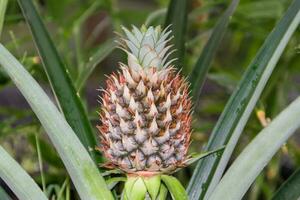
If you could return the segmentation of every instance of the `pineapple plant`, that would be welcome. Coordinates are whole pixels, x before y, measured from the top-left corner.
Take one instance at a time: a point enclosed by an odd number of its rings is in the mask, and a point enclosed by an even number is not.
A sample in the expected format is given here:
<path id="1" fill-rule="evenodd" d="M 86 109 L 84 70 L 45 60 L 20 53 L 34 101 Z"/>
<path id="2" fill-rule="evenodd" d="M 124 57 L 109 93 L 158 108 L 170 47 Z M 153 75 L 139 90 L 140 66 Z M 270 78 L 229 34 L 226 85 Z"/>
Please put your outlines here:
<path id="1" fill-rule="evenodd" d="M 106 83 L 106 89 L 102 89 L 101 102 L 101 111 L 100 118 L 102 123 L 98 128 L 100 132 L 101 144 L 100 150 L 109 161 L 105 166 L 113 168 L 116 167 L 128 174 L 128 184 L 125 184 L 125 191 L 131 186 L 130 182 L 135 182 L 130 179 L 137 180 L 151 177 L 154 180 L 162 174 L 171 174 L 179 168 L 186 166 L 190 160 L 187 153 L 190 142 L 191 130 L 191 108 L 192 104 L 189 95 L 189 86 L 186 80 L 176 70 L 172 63 L 175 59 L 168 60 L 173 51 L 172 46 L 168 44 L 171 39 L 171 31 L 167 28 L 162 30 L 160 26 L 147 28 L 144 26 L 140 29 L 134 26 L 131 32 L 123 26 L 125 36 L 120 39 L 120 48 L 127 52 L 128 64 L 120 63 L 120 72 L 108 76 Z M 157 191 L 152 195 L 152 199 L 156 199 Z M 127 198 L 132 199 L 128 191 Z"/>

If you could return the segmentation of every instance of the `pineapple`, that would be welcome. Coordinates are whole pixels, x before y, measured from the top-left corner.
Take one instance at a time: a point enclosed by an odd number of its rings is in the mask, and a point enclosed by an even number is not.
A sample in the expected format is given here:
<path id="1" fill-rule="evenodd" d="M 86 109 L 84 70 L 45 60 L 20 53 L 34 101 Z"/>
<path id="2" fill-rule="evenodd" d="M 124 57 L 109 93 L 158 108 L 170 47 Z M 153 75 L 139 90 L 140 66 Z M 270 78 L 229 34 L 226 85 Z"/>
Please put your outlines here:
<path id="1" fill-rule="evenodd" d="M 120 48 L 126 52 L 128 57 L 128 64 L 120 63 L 120 71 L 109 76 L 107 80 L 107 88 L 103 92 L 101 98 L 102 102 L 100 118 L 102 123 L 98 128 L 100 132 L 101 144 L 100 149 L 109 161 L 105 166 L 118 168 L 128 174 L 129 177 L 151 177 L 162 174 L 169 174 L 173 172 L 177 169 L 185 166 L 188 160 L 187 152 L 190 143 L 191 129 L 191 100 L 189 96 L 188 84 L 186 80 L 181 77 L 172 64 L 173 60 L 167 60 L 173 51 L 168 43 L 172 38 L 171 31 L 167 28 L 163 30 L 159 26 L 139 29 L 134 26 L 131 31 L 123 27 L 125 37 L 120 39 Z"/>

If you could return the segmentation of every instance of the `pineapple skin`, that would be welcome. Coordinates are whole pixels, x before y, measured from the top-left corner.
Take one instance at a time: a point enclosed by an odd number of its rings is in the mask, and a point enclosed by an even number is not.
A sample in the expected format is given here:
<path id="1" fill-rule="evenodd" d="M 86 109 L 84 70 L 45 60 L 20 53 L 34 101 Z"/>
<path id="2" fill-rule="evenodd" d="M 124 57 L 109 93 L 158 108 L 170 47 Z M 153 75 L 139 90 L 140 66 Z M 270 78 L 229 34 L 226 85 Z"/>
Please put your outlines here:
<path id="1" fill-rule="evenodd" d="M 150 28 L 139 31 L 134 27 L 135 32 L 128 36 L 130 32 L 125 28 L 125 32 L 129 40 L 124 40 L 129 47 L 129 51 L 125 49 L 128 55 L 128 65 L 120 63 L 120 71 L 109 76 L 106 82 L 106 89 L 103 89 L 101 97 L 102 103 L 100 117 L 101 123 L 98 127 L 100 133 L 101 145 L 99 148 L 109 161 L 105 166 L 112 168 L 118 168 L 129 174 L 148 175 L 163 173 L 172 173 L 177 169 L 185 166 L 185 162 L 188 158 L 187 153 L 190 142 L 191 130 L 191 100 L 189 97 L 189 85 L 168 61 L 165 65 L 166 55 L 171 46 L 167 46 L 169 32 L 162 32 L 157 28 L 149 32 Z M 142 57 L 153 56 L 147 66 L 135 51 L 128 43 L 132 35 L 139 39 L 138 34 L 150 35 L 149 33 L 155 36 L 152 43 L 141 40 L 139 46 L 142 52 L 147 52 Z M 158 50 L 156 47 L 160 44 L 165 44 Z"/>

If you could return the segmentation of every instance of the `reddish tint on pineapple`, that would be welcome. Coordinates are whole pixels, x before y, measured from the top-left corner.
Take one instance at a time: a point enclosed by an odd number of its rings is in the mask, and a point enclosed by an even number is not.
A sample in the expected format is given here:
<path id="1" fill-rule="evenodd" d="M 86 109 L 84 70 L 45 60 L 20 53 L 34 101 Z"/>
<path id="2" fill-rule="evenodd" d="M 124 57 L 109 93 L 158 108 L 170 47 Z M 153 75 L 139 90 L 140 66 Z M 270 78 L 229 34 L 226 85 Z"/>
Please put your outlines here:
<path id="1" fill-rule="evenodd" d="M 131 55 L 128 51 L 129 57 L 128 66 L 120 64 L 121 70 L 116 74 L 111 74 L 106 82 L 106 89 L 102 92 L 101 120 L 101 124 L 98 128 L 101 134 L 101 150 L 109 161 L 106 166 L 116 167 L 128 173 L 171 173 L 179 167 L 184 167 L 190 142 L 191 110 L 191 101 L 188 95 L 188 84 L 176 71 L 172 66 L 159 67 L 153 66 L 142 67 L 132 66 L 138 64 L 132 62 Z"/>

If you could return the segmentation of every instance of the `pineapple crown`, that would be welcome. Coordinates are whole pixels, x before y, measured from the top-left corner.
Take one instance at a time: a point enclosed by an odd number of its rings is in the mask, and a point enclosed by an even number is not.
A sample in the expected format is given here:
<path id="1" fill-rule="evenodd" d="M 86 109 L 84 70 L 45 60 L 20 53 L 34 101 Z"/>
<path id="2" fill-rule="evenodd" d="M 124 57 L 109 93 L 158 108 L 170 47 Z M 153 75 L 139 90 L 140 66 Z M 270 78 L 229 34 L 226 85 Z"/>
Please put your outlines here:
<path id="1" fill-rule="evenodd" d="M 171 26 L 169 26 L 163 30 L 160 25 L 155 27 L 151 26 L 147 28 L 143 25 L 139 30 L 136 26 L 132 26 L 132 30 L 130 32 L 127 28 L 123 27 L 122 28 L 125 34 L 121 39 L 124 43 L 120 43 L 120 48 L 124 50 L 128 55 L 128 66 L 133 69 L 139 70 L 142 68 L 148 68 L 153 67 L 158 69 L 162 69 L 168 67 L 175 59 L 168 60 L 169 56 L 176 50 L 171 50 L 172 46 L 167 44 L 173 37 L 171 35 L 172 31 L 168 28 Z"/>

